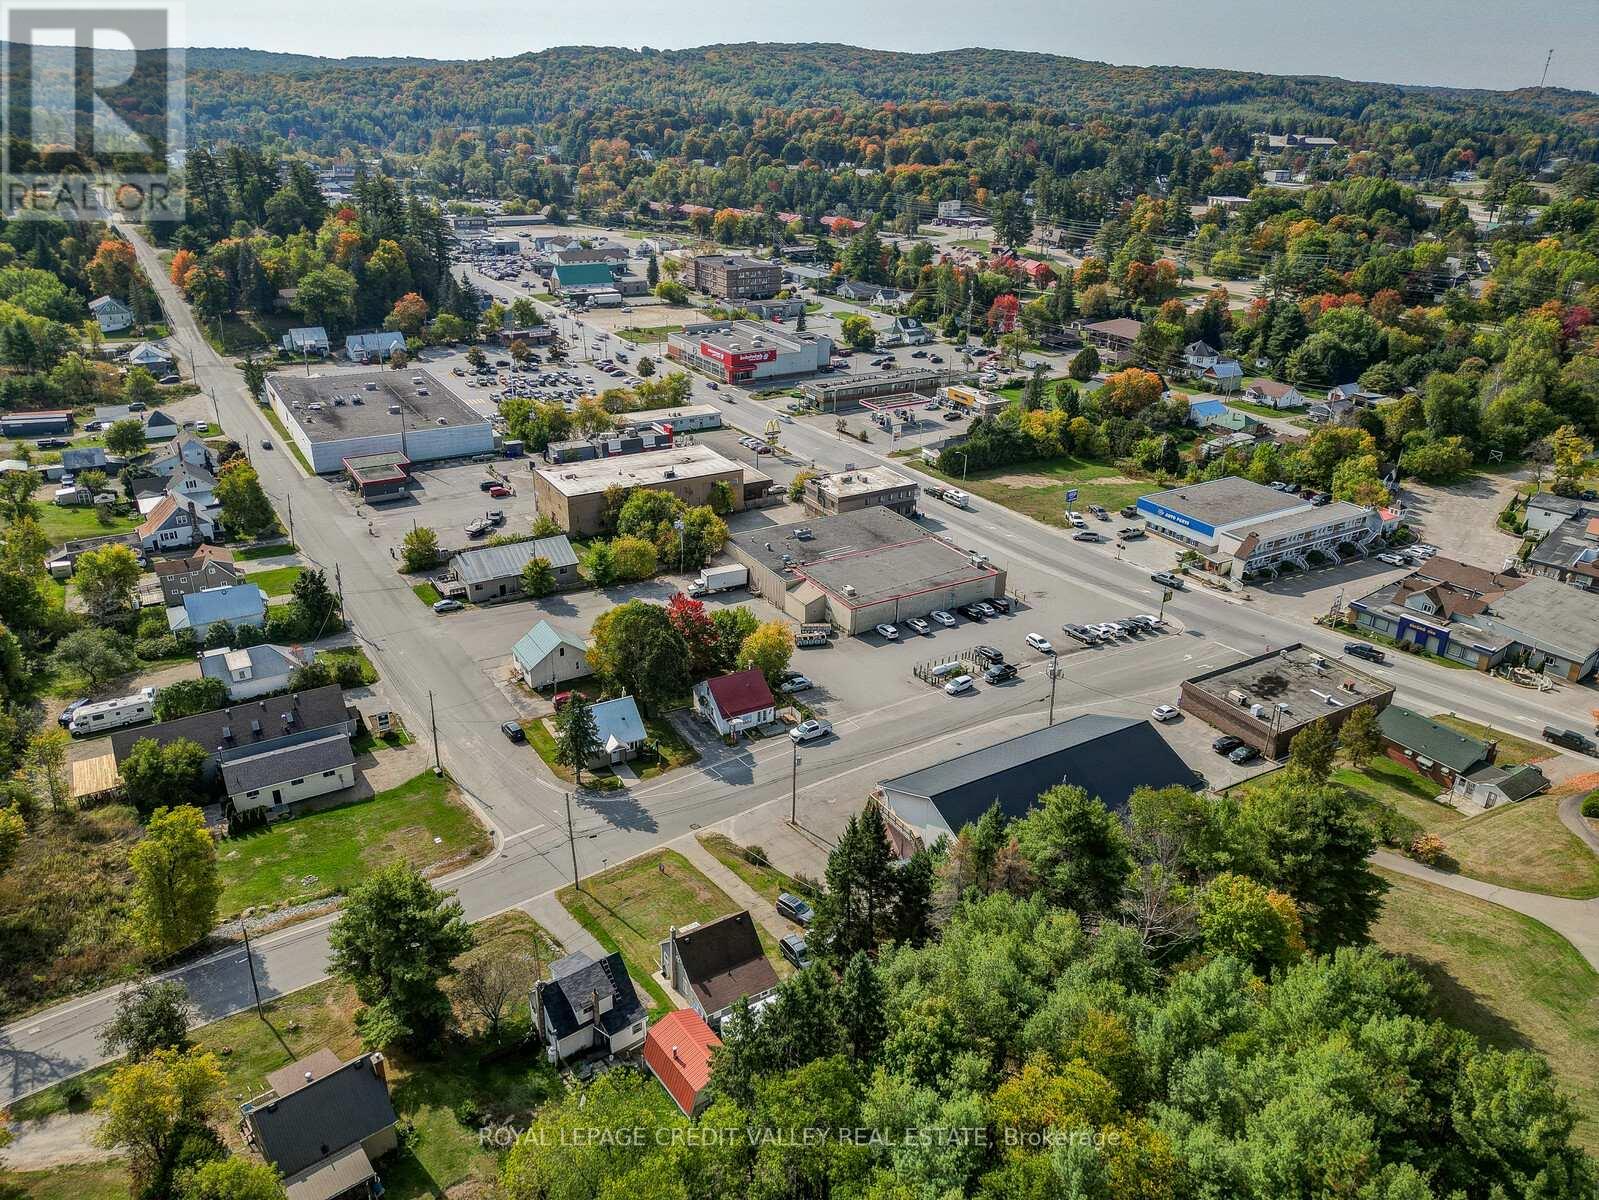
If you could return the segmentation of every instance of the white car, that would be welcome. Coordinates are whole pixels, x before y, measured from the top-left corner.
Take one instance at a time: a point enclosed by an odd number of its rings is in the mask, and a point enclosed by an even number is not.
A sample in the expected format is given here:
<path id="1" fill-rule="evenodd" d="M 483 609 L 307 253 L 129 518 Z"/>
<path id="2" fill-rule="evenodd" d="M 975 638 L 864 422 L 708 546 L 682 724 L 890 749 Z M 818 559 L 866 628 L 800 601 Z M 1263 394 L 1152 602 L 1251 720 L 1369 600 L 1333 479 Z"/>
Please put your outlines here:
<path id="1" fill-rule="evenodd" d="M 1389 553 L 1382 553 L 1377 556 L 1378 560 L 1383 563 L 1393 566 L 1400 567 L 1408 565 L 1406 560 L 1397 554 Z"/>
<path id="2" fill-rule="evenodd" d="M 951 627 L 957 624 L 956 618 L 948 612 L 943 610 L 936 610 L 929 614 L 932 620 L 942 626 Z"/>
<path id="3" fill-rule="evenodd" d="M 1110 640 L 1120 636 L 1122 631 L 1119 626 L 1113 623 L 1106 622 L 1090 625 L 1089 628 L 1095 632 L 1103 639 Z"/>
<path id="4" fill-rule="evenodd" d="M 962 674 L 952 679 L 944 685 L 945 692 L 950 695 L 957 695 L 971 690 L 974 686 L 974 679 L 969 675 Z"/>
<path id="5" fill-rule="evenodd" d="M 932 633 L 931 628 L 927 621 L 920 618 L 913 617 L 906 619 L 905 624 L 916 633 L 923 636 L 928 636 Z"/>
<path id="6" fill-rule="evenodd" d="M 1033 648 L 1041 653 L 1053 656 L 1054 652 L 1051 642 L 1042 635 L 1037 633 L 1028 633 L 1025 640 Z"/>
<path id="7" fill-rule="evenodd" d="M 1136 614 L 1134 619 L 1140 622 L 1150 629 L 1158 629 L 1164 625 L 1163 619 L 1157 615 L 1151 614 Z"/>
<path id="8" fill-rule="evenodd" d="M 1151 717 L 1158 722 L 1167 722 L 1175 720 L 1180 716 L 1179 710 L 1170 705 L 1163 704 L 1156 707 L 1151 711 Z"/>
<path id="9" fill-rule="evenodd" d="M 1084 517 L 1078 512 L 1069 510 L 1066 514 L 1068 520 L 1074 528 L 1086 528 L 1087 523 Z"/>
<path id="10" fill-rule="evenodd" d="M 898 640 L 898 631 L 893 625 L 885 623 L 881 623 L 875 626 L 876 632 L 882 637 L 887 640 Z"/>
<path id="11" fill-rule="evenodd" d="M 460 601 L 452 598 L 446 598 L 436 601 L 432 606 L 434 613 L 445 613 L 463 610 L 464 606 Z"/>
<path id="12" fill-rule="evenodd" d="M 832 732 L 832 727 L 829 721 L 814 719 L 810 719 L 797 725 L 791 729 L 789 735 L 794 742 L 801 743 L 823 737 Z"/>
<path id="13" fill-rule="evenodd" d="M 802 674 L 794 674 L 783 679 L 780 684 L 780 691 L 791 694 L 807 690 L 814 686 L 812 681 L 806 676 Z"/>

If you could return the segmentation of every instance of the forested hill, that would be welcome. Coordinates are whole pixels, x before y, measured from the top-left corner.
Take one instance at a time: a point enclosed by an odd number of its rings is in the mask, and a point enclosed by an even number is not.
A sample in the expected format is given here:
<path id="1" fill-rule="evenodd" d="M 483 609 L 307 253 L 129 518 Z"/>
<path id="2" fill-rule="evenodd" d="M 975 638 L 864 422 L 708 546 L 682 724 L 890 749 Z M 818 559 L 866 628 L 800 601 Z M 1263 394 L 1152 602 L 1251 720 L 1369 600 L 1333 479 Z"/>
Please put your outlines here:
<path id="1" fill-rule="evenodd" d="M 282 142 L 313 152 L 332 152 L 356 144 L 403 152 L 423 151 L 440 128 L 515 129 L 610 111 L 692 114 L 697 125 L 746 119 L 764 109 L 856 108 L 889 104 L 991 103 L 1062 121 L 1098 118 L 1162 120 L 1209 109 L 1259 128 L 1273 120 L 1334 126 L 1344 122 L 1461 123 L 1476 128 L 1582 136 L 1599 127 L 1599 96 L 1541 88 L 1512 93 L 1416 87 L 1206 69 L 1121 67 L 1038 53 L 974 49 L 918 55 L 835 45 L 740 44 L 671 51 L 566 46 L 510 58 L 459 62 L 324 59 L 233 50 L 193 50 L 189 59 L 193 133 L 213 141 Z"/>

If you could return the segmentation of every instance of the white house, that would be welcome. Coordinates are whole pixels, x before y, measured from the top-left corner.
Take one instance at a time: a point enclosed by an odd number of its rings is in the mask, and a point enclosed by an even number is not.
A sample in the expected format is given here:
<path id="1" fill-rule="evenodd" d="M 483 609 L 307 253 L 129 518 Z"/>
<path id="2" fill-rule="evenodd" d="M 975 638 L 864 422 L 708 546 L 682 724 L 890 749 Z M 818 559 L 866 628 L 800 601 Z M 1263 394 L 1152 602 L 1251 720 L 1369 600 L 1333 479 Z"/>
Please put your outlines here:
<path id="1" fill-rule="evenodd" d="M 174 364 L 173 356 L 163 347 L 157 343 L 147 342 L 140 342 L 129 350 L 126 356 L 128 366 L 142 366 L 156 373 L 170 370 Z"/>
<path id="2" fill-rule="evenodd" d="M 586 659 L 586 644 L 580 640 L 558 631 L 542 620 L 514 644 L 512 652 L 514 666 L 525 685 L 531 688 L 553 687 L 561 683 L 592 674 Z"/>
<path id="3" fill-rule="evenodd" d="M 551 964 L 551 982 L 536 984 L 532 1003 L 536 1016 L 541 1011 L 550 1060 L 564 1062 L 593 1050 L 609 1055 L 628 1052 L 643 1044 L 646 1036 L 647 1018 L 645 1007 L 638 997 L 619 952 L 597 961 L 580 950 Z"/>
<path id="4" fill-rule="evenodd" d="M 1184 365 L 1191 370 L 1198 372 L 1215 365 L 1221 358 L 1220 351 L 1200 339 L 1184 347 L 1182 354 Z"/>
<path id="5" fill-rule="evenodd" d="M 405 335 L 392 330 L 372 333 L 351 335 L 346 338 L 345 354 L 351 362 L 364 363 L 387 360 L 396 350 L 405 350 Z"/>
<path id="6" fill-rule="evenodd" d="M 319 737 L 223 760 L 219 765 L 223 789 L 232 808 L 239 813 L 265 808 L 270 819 L 288 815 L 293 804 L 354 786 L 356 765 L 348 732 L 339 728 Z"/>
<path id="7" fill-rule="evenodd" d="M 131 327 L 134 322 L 134 314 L 130 307 L 117 298 L 107 295 L 91 301 L 88 306 L 103 334 L 108 335 L 120 332 Z"/>
<path id="8" fill-rule="evenodd" d="M 281 344 L 284 351 L 296 355 L 311 355 L 326 356 L 330 350 L 330 341 L 325 328 L 320 326 L 290 328 L 282 337 Z"/>
<path id="9" fill-rule="evenodd" d="M 1302 408 L 1307 404 L 1306 398 L 1292 385 L 1269 379 L 1256 379 L 1244 390 L 1243 399 L 1281 410 Z"/>
<path id="10" fill-rule="evenodd" d="M 213 465 L 212 453 L 198 436 L 190 431 L 180 435 L 154 458 L 140 468 L 143 473 L 164 476 L 171 475 L 182 464 L 211 471 Z"/>
<path id="11" fill-rule="evenodd" d="M 217 648 L 202 653 L 200 664 L 203 677 L 222 680 L 231 700 L 238 701 L 289 688 L 290 677 L 295 670 L 315 659 L 314 651 L 303 651 L 290 647 L 266 644 L 237 649 Z"/>
<path id="12" fill-rule="evenodd" d="M 744 730 L 758 727 L 775 720 L 776 703 L 761 672 L 753 668 L 701 681 L 694 686 L 692 697 L 694 710 L 712 725 L 722 737 L 734 736 Z"/>
<path id="13" fill-rule="evenodd" d="M 135 531 L 140 547 L 147 551 L 166 551 L 193 548 L 201 543 L 213 540 L 215 533 L 215 523 L 205 510 L 207 506 L 169 494 L 161 498 Z"/>
<path id="14" fill-rule="evenodd" d="M 591 765 L 616 764 L 634 759 L 645 745 L 648 735 L 633 696 L 623 696 L 591 705 L 590 710 L 597 730 L 599 750 L 591 757 Z"/>

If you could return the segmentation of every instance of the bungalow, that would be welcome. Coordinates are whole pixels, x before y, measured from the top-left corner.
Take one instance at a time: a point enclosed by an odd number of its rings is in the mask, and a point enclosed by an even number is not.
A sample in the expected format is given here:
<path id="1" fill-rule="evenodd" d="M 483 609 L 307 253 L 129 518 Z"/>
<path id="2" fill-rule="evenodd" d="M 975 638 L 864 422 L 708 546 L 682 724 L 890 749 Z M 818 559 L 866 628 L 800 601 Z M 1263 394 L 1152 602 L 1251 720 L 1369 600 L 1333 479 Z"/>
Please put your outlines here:
<path id="1" fill-rule="evenodd" d="M 564 1062 L 593 1049 L 612 1055 L 636 1049 L 646 1038 L 646 1010 L 639 999 L 619 951 L 597 961 L 583 952 L 575 952 L 550 965 L 551 981 L 536 983 L 532 1003 L 535 1019 L 544 1031 L 550 1062 Z"/>
<path id="2" fill-rule="evenodd" d="M 388 360 L 395 352 L 405 350 L 406 340 L 404 334 L 396 331 L 383 331 L 371 333 L 350 335 L 346 338 L 345 353 L 349 361 L 363 364 Z"/>
<path id="3" fill-rule="evenodd" d="M 314 738 L 225 759 L 218 764 L 228 807 L 237 814 L 264 809 L 270 820 L 289 815 L 294 804 L 354 786 L 356 761 L 347 729 L 334 729 Z"/>
<path id="4" fill-rule="evenodd" d="M 586 660 L 586 644 L 581 640 L 556 630 L 546 621 L 542 620 L 514 644 L 512 651 L 513 665 L 525 685 L 534 689 L 542 687 L 554 688 L 559 684 L 591 674 L 591 669 Z"/>
<path id="5" fill-rule="evenodd" d="M 1377 719 L 1386 755 L 1395 761 L 1416 771 L 1443 788 L 1453 788 L 1456 780 L 1492 765 L 1498 745 L 1472 737 L 1396 704 L 1390 704 L 1380 712 Z"/>
<path id="6" fill-rule="evenodd" d="M 180 605 L 184 596 L 212 588 L 229 586 L 243 581 L 243 572 L 234 563 L 231 551 L 211 545 L 202 545 L 192 555 L 158 562 L 153 569 L 162 590 L 164 603 L 169 607 Z"/>
<path id="7" fill-rule="evenodd" d="M 102 333 L 108 336 L 130 328 L 134 322 L 134 313 L 128 305 L 113 296 L 105 295 L 90 301 L 88 306 Z"/>
<path id="8" fill-rule="evenodd" d="M 707 1101 L 712 1055 L 722 1041 L 697 1013 L 686 1008 L 668 1013 L 649 1029 L 645 1040 L 643 1056 L 646 1065 L 685 1115 L 692 1118 L 697 1116 Z"/>
<path id="9" fill-rule="evenodd" d="M 320 326 L 290 328 L 283 336 L 281 340 L 282 349 L 289 354 L 303 356 L 314 354 L 324 357 L 330 352 L 330 341 L 325 328 Z"/>
<path id="10" fill-rule="evenodd" d="M 1218 429 L 1238 433 L 1254 433 L 1261 424 L 1260 420 L 1251 414 L 1234 408 L 1219 400 L 1194 400 L 1189 405 L 1189 422 L 1203 429 Z"/>
<path id="11" fill-rule="evenodd" d="M 1256 378 L 1245 390 L 1243 394 L 1244 399 L 1280 410 L 1303 408 L 1307 402 L 1305 398 L 1293 385 L 1272 380 Z"/>
<path id="12" fill-rule="evenodd" d="M 103 447 L 90 447 L 88 448 L 71 448 L 61 451 L 61 464 L 64 471 L 76 472 L 93 469 L 102 469 L 108 467 L 108 455 Z"/>
<path id="13" fill-rule="evenodd" d="M 709 922 L 670 928 L 668 939 L 660 943 L 660 973 L 706 1023 L 715 1029 L 741 998 L 756 1002 L 773 993 L 778 985 L 777 974 L 763 952 L 754 922 L 748 911 L 740 911 Z"/>
<path id="14" fill-rule="evenodd" d="M 296 648 L 267 644 L 260 644 L 246 648 L 234 649 L 219 648 L 205 651 L 201 656 L 200 665 L 203 677 L 218 679 L 223 683 L 231 700 L 237 701 L 287 689 L 294 671 L 314 660 L 314 651 L 303 651 Z"/>
<path id="15" fill-rule="evenodd" d="M 590 705 L 589 711 L 595 722 L 599 750 L 590 756 L 590 766 L 596 766 L 625 762 L 637 757 L 647 741 L 648 736 L 634 698 L 628 695 Z"/>
<path id="16" fill-rule="evenodd" d="M 246 625 L 259 627 L 264 624 L 266 616 L 266 595 L 257 585 L 246 583 L 203 590 L 183 596 L 180 606 L 168 608 L 168 627 L 174 632 L 192 628 L 197 641 L 203 642 L 212 625 L 225 623 L 235 628 Z"/>
<path id="17" fill-rule="evenodd" d="M 1199 377 L 1207 381 L 1210 385 L 1227 394 L 1237 391 L 1241 384 L 1243 373 L 1242 367 L 1236 360 L 1224 359 L 1199 371 Z"/>
<path id="18" fill-rule="evenodd" d="M 776 703 L 762 673 L 753 668 L 701 681 L 694 686 L 692 696 L 694 710 L 724 737 L 735 737 L 745 729 L 755 728 L 775 720 Z"/>
<path id="19" fill-rule="evenodd" d="M 1371 391 L 1354 382 L 1339 385 L 1329 390 L 1328 400 L 1334 402 L 1347 402 L 1357 407 L 1373 407 L 1389 399 L 1381 393 Z"/>
<path id="20" fill-rule="evenodd" d="M 126 353 L 125 360 L 129 367 L 143 367 L 157 374 L 169 371 L 174 367 L 174 357 L 159 343 L 139 342 Z"/>
<path id="21" fill-rule="evenodd" d="M 282 1177 L 283 1189 L 290 1200 L 367 1200 L 381 1195 L 384 1189 L 372 1162 L 396 1149 L 398 1118 L 389 1095 L 383 1054 L 364 1054 L 344 1064 L 327 1048 L 268 1075 L 269 1091 L 241 1105 L 244 1137 Z"/>
<path id="22" fill-rule="evenodd" d="M 177 549 L 189 549 L 215 538 L 215 523 L 197 502 L 169 494 L 156 503 L 144 520 L 135 530 L 139 546 L 146 551 L 165 551 Z"/>
<path id="23" fill-rule="evenodd" d="M 145 441 L 169 441 L 177 437 L 181 431 L 179 423 L 170 416 L 159 410 L 151 410 L 143 419 Z"/>
<path id="24" fill-rule="evenodd" d="M 1536 765 L 1530 764 L 1508 767 L 1493 765 L 1480 768 L 1469 775 L 1455 777 L 1451 797 L 1453 801 L 1487 809 L 1506 802 L 1518 802 L 1546 790 L 1551 786 L 1549 780 Z"/>
<path id="25" fill-rule="evenodd" d="M 902 299 L 902 293 L 895 288 L 851 280 L 841 284 L 835 292 L 841 298 L 859 303 L 876 304 L 898 304 Z"/>

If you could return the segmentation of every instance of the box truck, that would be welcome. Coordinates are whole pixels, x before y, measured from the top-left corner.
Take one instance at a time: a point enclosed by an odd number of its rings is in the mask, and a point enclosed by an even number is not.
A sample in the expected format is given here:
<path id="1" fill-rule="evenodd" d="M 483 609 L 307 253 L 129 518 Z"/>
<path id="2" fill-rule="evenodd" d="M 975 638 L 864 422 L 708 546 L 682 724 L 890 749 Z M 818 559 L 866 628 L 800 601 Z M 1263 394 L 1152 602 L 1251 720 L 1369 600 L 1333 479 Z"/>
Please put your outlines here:
<path id="1" fill-rule="evenodd" d="M 724 566 L 704 568 L 698 578 L 692 582 L 687 590 L 690 596 L 701 596 L 746 586 L 748 581 L 748 569 L 742 565 L 728 565 Z"/>

